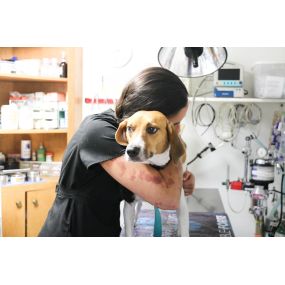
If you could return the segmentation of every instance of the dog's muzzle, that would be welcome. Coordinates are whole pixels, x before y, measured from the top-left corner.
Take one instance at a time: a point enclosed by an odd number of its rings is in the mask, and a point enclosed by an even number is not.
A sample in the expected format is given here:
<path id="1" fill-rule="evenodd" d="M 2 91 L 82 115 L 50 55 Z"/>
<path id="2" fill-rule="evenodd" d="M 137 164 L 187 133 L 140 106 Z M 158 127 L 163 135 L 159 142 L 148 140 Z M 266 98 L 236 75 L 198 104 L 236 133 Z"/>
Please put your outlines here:
<path id="1" fill-rule="evenodd" d="M 134 146 L 129 145 L 126 149 L 126 156 L 128 160 L 136 162 L 144 162 L 148 159 L 146 154 L 143 148 L 139 146 Z"/>
<path id="2" fill-rule="evenodd" d="M 141 150 L 141 148 L 139 147 L 130 147 L 126 149 L 126 152 L 128 156 L 132 159 L 133 159 L 137 158 Z"/>

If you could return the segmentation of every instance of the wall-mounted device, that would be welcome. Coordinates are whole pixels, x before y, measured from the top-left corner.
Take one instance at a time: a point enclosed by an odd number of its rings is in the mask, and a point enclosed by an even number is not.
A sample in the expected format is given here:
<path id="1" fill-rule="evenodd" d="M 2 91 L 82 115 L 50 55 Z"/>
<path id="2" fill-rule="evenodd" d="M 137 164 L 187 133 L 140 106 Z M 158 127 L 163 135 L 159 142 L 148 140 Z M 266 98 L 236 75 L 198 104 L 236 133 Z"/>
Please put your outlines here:
<path id="1" fill-rule="evenodd" d="M 243 87 L 244 83 L 243 70 L 241 66 L 237 65 L 231 65 L 233 66 L 225 67 L 220 69 L 216 72 L 214 74 L 214 79 L 213 83 L 214 87 L 214 96 L 217 97 L 244 97 L 244 92 Z"/>

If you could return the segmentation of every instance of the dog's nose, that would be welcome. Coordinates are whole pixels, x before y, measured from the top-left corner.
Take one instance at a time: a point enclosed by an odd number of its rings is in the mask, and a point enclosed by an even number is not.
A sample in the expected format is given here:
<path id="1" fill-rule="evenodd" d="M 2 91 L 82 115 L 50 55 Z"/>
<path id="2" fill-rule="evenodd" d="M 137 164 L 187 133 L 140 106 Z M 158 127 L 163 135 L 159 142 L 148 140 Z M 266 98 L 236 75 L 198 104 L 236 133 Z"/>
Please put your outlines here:
<path id="1" fill-rule="evenodd" d="M 126 151 L 129 157 L 134 158 L 137 156 L 138 156 L 138 155 L 140 151 L 140 147 L 131 147 L 133 148 L 128 148 Z"/>

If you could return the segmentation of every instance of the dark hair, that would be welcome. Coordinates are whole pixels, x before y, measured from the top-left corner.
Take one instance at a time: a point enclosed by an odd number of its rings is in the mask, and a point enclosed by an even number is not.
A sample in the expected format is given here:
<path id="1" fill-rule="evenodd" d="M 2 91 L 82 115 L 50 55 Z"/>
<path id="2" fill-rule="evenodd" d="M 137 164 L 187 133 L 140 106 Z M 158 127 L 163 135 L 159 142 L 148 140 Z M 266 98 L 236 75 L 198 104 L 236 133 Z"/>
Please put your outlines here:
<path id="1" fill-rule="evenodd" d="M 166 116 L 174 115 L 187 105 L 188 99 L 188 92 L 183 82 L 172 72 L 166 69 L 158 67 L 151 67 L 142 71 L 129 82 L 123 90 L 121 96 L 116 105 L 116 115 L 118 120 L 122 120 L 130 116 L 140 110 L 152 111 L 154 110 L 162 112 Z"/>

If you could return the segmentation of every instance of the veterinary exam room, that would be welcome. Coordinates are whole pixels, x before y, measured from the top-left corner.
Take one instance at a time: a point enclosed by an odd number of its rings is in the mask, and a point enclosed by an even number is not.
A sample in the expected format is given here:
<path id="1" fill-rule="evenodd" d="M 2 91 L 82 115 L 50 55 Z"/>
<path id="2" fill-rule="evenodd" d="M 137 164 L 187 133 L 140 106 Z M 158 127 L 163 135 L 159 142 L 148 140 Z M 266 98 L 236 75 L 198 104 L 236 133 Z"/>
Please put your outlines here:
<path id="1" fill-rule="evenodd" d="M 285 145 L 285 47 L 160 47 L 154 48 L 54 47 L 0 47 L 0 213 L 0 228 L 2 237 L 73 236 L 164 237 L 285 237 L 284 189 Z"/>

